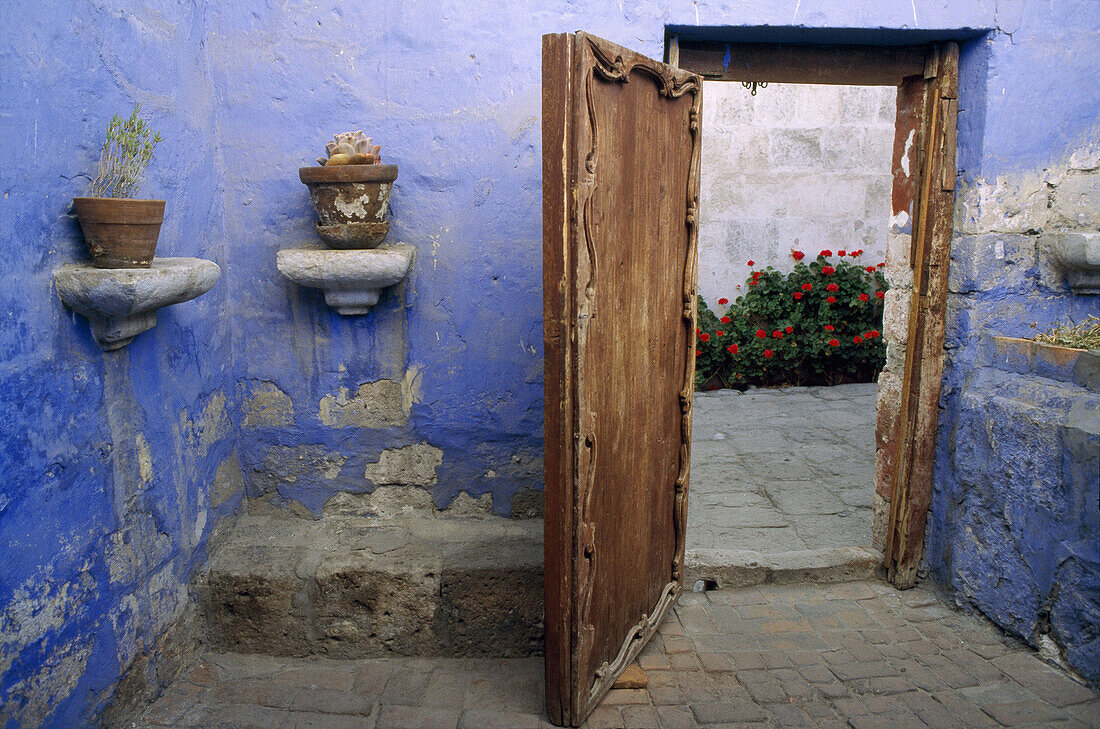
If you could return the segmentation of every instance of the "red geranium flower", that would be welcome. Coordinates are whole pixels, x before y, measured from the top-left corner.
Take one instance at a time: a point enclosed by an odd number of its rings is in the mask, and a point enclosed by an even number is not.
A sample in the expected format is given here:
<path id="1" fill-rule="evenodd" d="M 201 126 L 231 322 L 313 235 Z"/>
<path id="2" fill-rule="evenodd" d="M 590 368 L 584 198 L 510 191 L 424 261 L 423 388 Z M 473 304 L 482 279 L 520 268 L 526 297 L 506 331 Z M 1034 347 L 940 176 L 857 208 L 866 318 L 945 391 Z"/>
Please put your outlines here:
<path id="1" fill-rule="evenodd" d="M 885 298 L 884 297 L 884 292 L 880 290 L 881 291 L 876 291 L 875 296 L 876 294 L 876 298 L 881 299 Z"/>
<path id="2" fill-rule="evenodd" d="M 831 283 L 826 286 L 826 290 L 830 292 L 834 292 L 838 290 L 839 286 L 835 283 Z"/>
<path id="3" fill-rule="evenodd" d="M 720 337 L 724 336 L 724 331 L 722 330 L 717 330 L 716 332 L 716 336 Z"/>
<path id="4" fill-rule="evenodd" d="M 701 330 L 698 326 L 696 329 L 696 334 L 698 337 L 701 333 Z"/>
<path id="5" fill-rule="evenodd" d="M 695 352 L 695 356 L 698 357 L 701 355 L 701 350 L 696 350 Z"/>
<path id="6" fill-rule="evenodd" d="M 869 273 L 874 273 L 876 269 L 874 266 L 867 266 L 864 270 Z"/>
<path id="7" fill-rule="evenodd" d="M 754 335 L 758 338 L 765 338 L 767 335 L 766 331 L 762 329 L 758 329 Z"/>
<path id="8" fill-rule="evenodd" d="M 785 332 L 789 334 L 794 332 L 793 326 L 788 326 L 786 327 L 785 328 Z"/>
<path id="9" fill-rule="evenodd" d="M 853 343 L 858 344 L 862 343 L 863 339 L 858 335 L 856 335 L 853 339 Z"/>
<path id="10" fill-rule="evenodd" d="M 735 343 L 727 347 L 727 351 L 734 355 L 738 354 L 739 350 L 739 346 Z"/>
<path id="11" fill-rule="evenodd" d="M 783 332 L 777 329 L 778 330 L 774 330 L 772 334 L 773 338 L 782 339 L 784 335 L 783 336 Z"/>
<path id="12" fill-rule="evenodd" d="M 720 318 L 720 322 L 723 323 L 730 323 L 731 320 L 729 316 L 724 316 Z"/>
<path id="13" fill-rule="evenodd" d="M 828 257 L 832 256 L 832 251 L 829 249 L 825 249 L 821 251 L 819 255 L 823 257 Z"/>
<path id="14" fill-rule="evenodd" d="M 830 332 L 835 330 L 835 327 L 832 325 L 828 325 L 828 324 L 824 326 L 825 331 L 830 331 Z"/>
<path id="15" fill-rule="evenodd" d="M 806 283 L 801 286 L 802 291 L 809 291 L 813 288 L 811 283 Z"/>
<path id="16" fill-rule="evenodd" d="M 855 251 L 850 254 L 853 257 L 858 257 L 862 255 L 864 249 L 860 249 Z"/>
<path id="17" fill-rule="evenodd" d="M 835 297 L 829 296 L 830 297 L 826 297 L 826 302 L 830 304 L 832 304 L 836 302 L 836 301 Z"/>
<path id="18" fill-rule="evenodd" d="M 822 275 L 830 275 L 835 272 L 835 268 L 827 265 L 822 267 Z"/>
<path id="19" fill-rule="evenodd" d="M 706 333 L 702 333 L 699 337 L 701 341 L 705 343 L 705 342 L 709 341 L 710 335 Z"/>
<path id="20" fill-rule="evenodd" d="M 828 341 L 828 345 L 835 347 L 839 346 L 839 340 L 834 338 Z"/>
<path id="21" fill-rule="evenodd" d="M 859 296 L 859 300 L 862 302 L 866 302 L 869 301 L 869 295 L 865 293 L 861 293 Z"/>
<path id="22" fill-rule="evenodd" d="M 886 266 L 886 263 L 884 262 L 880 262 L 880 263 L 876 265 L 880 268 L 882 268 Z"/>
<path id="23" fill-rule="evenodd" d="M 797 250 L 793 250 L 791 256 L 797 261 L 801 261 L 804 257 L 804 253 Z"/>
<path id="24" fill-rule="evenodd" d="M 765 349 L 763 353 L 764 357 L 767 358 L 772 358 L 774 355 L 773 351 L 769 349 Z"/>
<path id="25" fill-rule="evenodd" d="M 753 280 L 749 282 L 749 285 L 752 286 L 758 285 L 758 280 L 754 278 Z"/>
<path id="26" fill-rule="evenodd" d="M 840 250 L 837 252 L 837 256 L 839 257 L 843 257 L 846 255 L 846 251 L 844 250 Z"/>
<path id="27" fill-rule="evenodd" d="M 751 267 L 755 265 L 755 263 L 753 260 L 749 260 L 748 262 L 747 260 L 747 265 Z"/>
<path id="28" fill-rule="evenodd" d="M 718 299 L 718 304 L 720 305 L 724 305 L 728 304 L 728 299 L 723 297 Z"/>
<path id="29" fill-rule="evenodd" d="M 793 298 L 796 300 L 800 300 L 803 296 L 801 292 L 796 292 L 794 293 L 793 294 Z"/>

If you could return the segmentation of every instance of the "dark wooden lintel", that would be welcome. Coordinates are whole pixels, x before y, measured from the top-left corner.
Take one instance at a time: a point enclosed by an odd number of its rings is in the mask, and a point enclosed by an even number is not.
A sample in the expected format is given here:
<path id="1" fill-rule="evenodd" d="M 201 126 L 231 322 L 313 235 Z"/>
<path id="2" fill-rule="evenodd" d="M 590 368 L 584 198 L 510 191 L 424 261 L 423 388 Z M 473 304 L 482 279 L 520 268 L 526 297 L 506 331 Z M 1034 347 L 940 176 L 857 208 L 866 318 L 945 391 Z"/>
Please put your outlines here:
<path id="1" fill-rule="evenodd" d="M 794 83 L 898 86 L 905 77 L 923 75 L 928 51 L 926 46 L 815 45 L 680 41 L 678 48 L 678 66 L 713 80 Z"/>

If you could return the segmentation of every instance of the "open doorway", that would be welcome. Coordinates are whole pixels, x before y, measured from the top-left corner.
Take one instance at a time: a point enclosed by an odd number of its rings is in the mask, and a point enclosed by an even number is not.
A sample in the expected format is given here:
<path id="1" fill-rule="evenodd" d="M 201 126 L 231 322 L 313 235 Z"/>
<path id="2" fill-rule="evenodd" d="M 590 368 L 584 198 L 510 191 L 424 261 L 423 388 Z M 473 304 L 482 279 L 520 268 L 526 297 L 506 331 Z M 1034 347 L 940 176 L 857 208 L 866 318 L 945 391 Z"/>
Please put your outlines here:
<path id="1" fill-rule="evenodd" d="M 836 563 L 823 551 L 871 547 L 877 377 L 887 358 L 881 336 L 883 304 L 888 285 L 884 272 L 889 228 L 896 93 L 895 87 L 775 83 L 753 90 L 733 81 L 704 81 L 699 244 L 699 329 L 688 549 L 716 564 L 741 561 L 737 553 L 784 554 L 803 551 L 800 564 Z"/>
<path id="2" fill-rule="evenodd" d="M 776 569 L 822 570 L 849 577 L 870 572 L 883 561 L 896 584 L 912 584 L 923 543 L 923 517 L 931 482 L 931 452 L 942 367 L 943 314 L 955 179 L 954 150 L 957 79 L 957 46 L 834 46 L 694 41 L 684 45 L 672 34 L 667 45 L 669 62 L 705 77 L 700 215 L 697 371 L 687 566 L 697 585 L 749 583 L 777 578 Z"/>

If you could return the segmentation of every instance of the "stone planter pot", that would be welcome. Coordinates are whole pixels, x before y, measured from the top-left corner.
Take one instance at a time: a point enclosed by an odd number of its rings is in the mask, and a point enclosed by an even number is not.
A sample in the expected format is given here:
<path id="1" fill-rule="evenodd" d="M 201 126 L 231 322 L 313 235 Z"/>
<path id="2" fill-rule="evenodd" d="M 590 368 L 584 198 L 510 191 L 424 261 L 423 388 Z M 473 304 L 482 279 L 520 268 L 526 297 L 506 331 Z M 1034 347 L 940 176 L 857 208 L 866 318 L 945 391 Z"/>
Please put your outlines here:
<path id="1" fill-rule="evenodd" d="M 164 214 L 165 200 L 150 200 L 79 197 L 74 199 L 75 211 L 91 256 L 93 265 L 99 268 L 148 268 L 153 260 Z"/>
<path id="2" fill-rule="evenodd" d="M 382 243 L 388 233 L 389 223 L 384 220 L 388 207 L 392 186 L 398 175 L 398 167 L 394 165 L 369 164 L 365 165 L 332 165 L 300 168 L 299 177 L 307 186 L 319 219 L 316 225 L 317 233 L 329 247 L 341 249 L 375 248 Z"/>

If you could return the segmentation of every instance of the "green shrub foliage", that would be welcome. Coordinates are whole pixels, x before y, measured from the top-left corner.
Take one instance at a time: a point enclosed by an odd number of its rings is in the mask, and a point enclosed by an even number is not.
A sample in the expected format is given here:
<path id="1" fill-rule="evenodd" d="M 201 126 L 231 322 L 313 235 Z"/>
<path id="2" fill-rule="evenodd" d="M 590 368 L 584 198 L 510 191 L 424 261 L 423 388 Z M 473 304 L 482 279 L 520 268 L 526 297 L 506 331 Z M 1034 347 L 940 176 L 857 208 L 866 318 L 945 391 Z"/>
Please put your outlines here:
<path id="1" fill-rule="evenodd" d="M 140 115 L 140 104 L 135 104 L 132 114 L 125 120 L 116 114 L 109 124 L 96 176 L 92 181 L 90 194 L 95 197 L 118 198 L 132 198 L 144 182 L 146 167 L 157 145 L 163 140 L 159 133 L 152 132 Z"/>
<path id="2" fill-rule="evenodd" d="M 769 266 L 758 271 L 750 260 L 751 276 L 732 305 L 724 298 L 718 300 L 719 310 L 711 310 L 700 297 L 698 303 L 696 366 L 696 388 L 795 385 L 823 385 L 873 381 L 885 363 L 885 347 L 880 334 L 884 293 L 888 287 L 883 272 L 884 264 L 870 265 L 861 262 L 862 250 L 849 252 L 824 250 L 807 265 L 801 251 L 791 251 L 796 263 L 787 275 Z"/>

